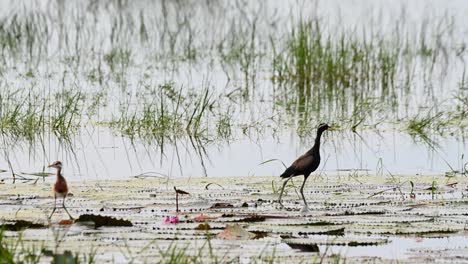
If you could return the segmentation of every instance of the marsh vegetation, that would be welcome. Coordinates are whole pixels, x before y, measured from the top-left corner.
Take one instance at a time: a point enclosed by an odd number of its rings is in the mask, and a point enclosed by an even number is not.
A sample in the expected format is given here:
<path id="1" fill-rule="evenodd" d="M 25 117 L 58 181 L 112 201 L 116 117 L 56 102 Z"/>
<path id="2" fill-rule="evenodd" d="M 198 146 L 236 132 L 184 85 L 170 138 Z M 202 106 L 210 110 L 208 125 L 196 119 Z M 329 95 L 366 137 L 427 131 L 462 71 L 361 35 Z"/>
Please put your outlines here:
<path id="1" fill-rule="evenodd" d="M 0 2 L 0 135 L 1 149 L 0 178 L 4 184 L 40 184 L 52 182 L 45 167 L 51 161 L 59 159 L 68 164 L 65 174 L 71 181 L 141 178 L 187 178 L 203 176 L 250 176 L 279 175 L 283 169 L 281 162 L 288 163 L 312 145 L 317 124 L 327 122 L 335 129 L 325 136 L 323 162 L 317 173 L 320 180 L 336 177 L 363 185 L 361 177 L 372 175 L 405 189 L 411 185 L 400 175 L 431 175 L 431 183 L 467 177 L 466 129 L 468 125 L 467 37 L 465 18 L 468 6 L 461 2 L 414 1 L 408 2 L 360 1 L 356 4 L 339 1 L 171 1 L 39 1 L 26 0 Z M 269 181 L 274 193 L 280 183 Z"/>

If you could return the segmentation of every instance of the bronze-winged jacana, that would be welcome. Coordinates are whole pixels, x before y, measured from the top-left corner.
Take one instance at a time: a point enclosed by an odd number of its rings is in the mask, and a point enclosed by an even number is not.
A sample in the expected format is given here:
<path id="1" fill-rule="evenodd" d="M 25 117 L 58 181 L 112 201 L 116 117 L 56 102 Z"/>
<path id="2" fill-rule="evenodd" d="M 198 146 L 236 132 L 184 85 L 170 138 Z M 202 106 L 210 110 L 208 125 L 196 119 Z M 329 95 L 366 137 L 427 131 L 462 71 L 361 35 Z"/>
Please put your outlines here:
<path id="1" fill-rule="evenodd" d="M 65 205 L 65 199 L 68 193 L 68 188 L 67 183 L 65 179 L 61 173 L 62 168 L 62 164 L 60 161 L 57 161 L 48 166 L 50 168 L 55 168 L 56 170 L 56 181 L 54 185 L 54 209 L 49 217 L 50 219 L 56 210 L 56 203 L 57 197 L 63 197 L 62 206 L 70 218 L 71 219 L 73 220 L 73 218 L 68 211 Z"/>
<path id="2" fill-rule="evenodd" d="M 304 203 L 304 212 L 308 211 L 308 206 L 306 200 L 304 196 L 303 190 L 307 179 L 310 174 L 317 169 L 320 163 L 320 142 L 322 133 L 330 127 L 327 124 L 321 123 L 318 128 L 317 133 L 313 147 L 309 150 L 303 155 L 293 162 L 291 166 L 287 168 L 283 174 L 281 174 L 281 178 L 287 178 L 284 182 L 279 196 L 278 203 L 283 207 L 284 207 L 281 202 L 281 198 L 285 187 L 288 181 L 293 177 L 303 175 L 304 179 L 300 190 Z"/>

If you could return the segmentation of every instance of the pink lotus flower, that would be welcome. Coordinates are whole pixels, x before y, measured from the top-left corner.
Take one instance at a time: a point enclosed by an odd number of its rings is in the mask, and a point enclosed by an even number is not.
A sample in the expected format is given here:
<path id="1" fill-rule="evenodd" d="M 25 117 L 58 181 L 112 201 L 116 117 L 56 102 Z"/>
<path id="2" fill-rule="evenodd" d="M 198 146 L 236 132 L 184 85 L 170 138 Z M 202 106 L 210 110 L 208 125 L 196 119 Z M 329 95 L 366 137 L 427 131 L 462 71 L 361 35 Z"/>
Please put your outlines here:
<path id="1" fill-rule="evenodd" d="M 177 224 L 179 222 L 179 218 L 176 216 L 174 217 L 166 216 L 166 218 L 164 222 L 164 224 Z"/>
<path id="2" fill-rule="evenodd" d="M 215 219 L 218 217 L 212 217 L 205 215 L 201 214 L 201 215 L 194 217 L 193 220 L 197 222 L 202 222 L 208 220 Z"/>

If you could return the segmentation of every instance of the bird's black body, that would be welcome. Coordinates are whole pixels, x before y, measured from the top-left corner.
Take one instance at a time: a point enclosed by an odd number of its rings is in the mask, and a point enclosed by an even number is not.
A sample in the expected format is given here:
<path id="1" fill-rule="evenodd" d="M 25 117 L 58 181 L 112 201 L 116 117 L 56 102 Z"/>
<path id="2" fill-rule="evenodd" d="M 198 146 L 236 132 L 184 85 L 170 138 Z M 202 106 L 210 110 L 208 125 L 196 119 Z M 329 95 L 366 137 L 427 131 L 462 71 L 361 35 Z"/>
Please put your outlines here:
<path id="1" fill-rule="evenodd" d="M 314 156 L 306 153 L 298 158 L 291 166 L 287 168 L 285 172 L 281 174 L 281 178 L 288 178 L 292 176 L 296 176 L 303 175 L 307 178 L 311 173 L 317 169 L 320 163 L 320 155 Z"/>
<path id="2" fill-rule="evenodd" d="M 300 156 L 297 160 L 293 162 L 291 166 L 286 169 L 281 176 L 281 178 L 286 178 L 285 182 L 283 183 L 283 187 L 280 194 L 279 198 L 279 202 L 281 205 L 281 197 L 287 182 L 293 177 L 303 175 L 304 179 L 301 189 L 301 193 L 305 204 L 305 209 L 307 209 L 307 203 L 304 197 L 303 190 L 306 181 L 308 177 L 311 173 L 317 169 L 320 163 L 320 142 L 322 133 L 330 127 L 326 124 L 320 124 L 320 125 L 317 131 L 317 137 L 316 135 L 314 146 L 308 151 L 304 155 Z"/>

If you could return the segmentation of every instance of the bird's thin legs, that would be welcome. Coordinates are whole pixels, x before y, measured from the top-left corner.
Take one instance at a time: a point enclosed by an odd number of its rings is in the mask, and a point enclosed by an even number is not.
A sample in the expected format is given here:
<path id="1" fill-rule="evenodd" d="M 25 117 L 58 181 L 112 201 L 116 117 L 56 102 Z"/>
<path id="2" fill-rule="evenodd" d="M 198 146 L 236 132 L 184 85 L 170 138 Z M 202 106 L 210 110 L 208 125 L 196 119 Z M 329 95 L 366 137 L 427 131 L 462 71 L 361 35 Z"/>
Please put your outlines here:
<path id="1" fill-rule="evenodd" d="M 70 214 L 67 209 L 65 205 L 65 201 L 66 197 L 65 195 L 63 198 L 63 203 L 62 204 L 64 209 L 72 221 L 73 220 L 75 219 L 70 215 Z"/>
<path id="2" fill-rule="evenodd" d="M 50 219 L 56 210 L 56 195 L 54 195 L 54 207 L 52 212 L 50 216 L 49 215 L 49 219 Z"/>
<path id="3" fill-rule="evenodd" d="M 303 191 L 307 178 L 308 177 L 304 177 L 304 180 L 300 190 L 304 203 L 304 209 L 303 207 L 302 212 L 308 212 L 308 205 L 305 198 Z"/>
<path id="4" fill-rule="evenodd" d="M 64 196 L 62 202 L 62 206 L 68 215 L 71 220 L 75 220 L 74 219 L 68 211 L 65 205 L 65 200 L 66 196 Z M 52 217 L 55 212 L 57 208 L 56 204 L 56 200 L 57 198 L 55 194 L 54 197 L 54 207 L 52 212 L 50 216 L 49 215 L 49 220 Z"/>
<path id="5" fill-rule="evenodd" d="M 284 205 L 281 202 L 281 197 L 282 199 L 283 192 L 287 183 L 291 178 L 292 180 L 293 175 L 291 176 L 284 181 L 283 184 L 279 197 L 278 202 L 281 206 L 283 209 Z"/>

